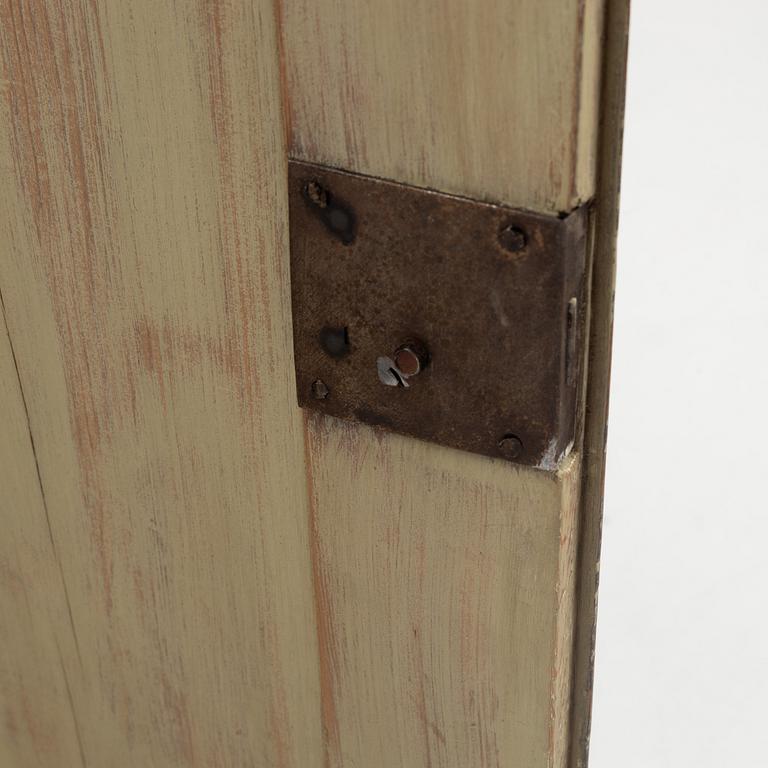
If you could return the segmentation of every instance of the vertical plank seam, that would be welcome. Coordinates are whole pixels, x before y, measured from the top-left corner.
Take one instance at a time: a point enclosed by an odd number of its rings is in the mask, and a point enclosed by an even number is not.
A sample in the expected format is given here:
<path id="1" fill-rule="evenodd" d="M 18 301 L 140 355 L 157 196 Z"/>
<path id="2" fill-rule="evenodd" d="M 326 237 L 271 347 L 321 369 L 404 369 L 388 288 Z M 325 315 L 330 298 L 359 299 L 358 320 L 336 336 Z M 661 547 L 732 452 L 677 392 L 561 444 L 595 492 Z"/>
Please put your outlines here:
<path id="1" fill-rule="evenodd" d="M 284 26 L 284 20 L 282 0 L 274 0 L 274 11 L 278 60 L 279 85 L 283 118 L 284 141 L 287 155 L 291 156 L 293 147 L 293 138 L 292 119 L 287 72 L 287 62 L 283 30 Z"/>
<path id="2" fill-rule="evenodd" d="M 4 299 L 0 287 L 0 309 L 15 371 L 26 422 L 44 514 L 52 552 L 56 562 L 63 591 L 71 630 L 80 669 L 84 669 L 67 586 L 52 530 L 48 506 L 42 479 L 39 460 L 32 430 L 28 406 L 22 383 L 18 361 L 8 323 Z M 84 752 L 79 723 L 74 704 L 69 679 L 55 632 L 53 638 L 56 644 L 68 698 L 74 728 L 83 768 L 87 765 Z"/>
<path id="3" fill-rule="evenodd" d="M 320 543 L 318 537 L 317 522 L 309 431 L 307 413 L 301 411 L 305 483 L 307 498 L 308 530 L 312 598 L 318 654 L 318 672 L 320 695 L 320 710 L 318 714 L 321 727 L 323 768 L 331 768 L 331 749 L 333 746 L 338 756 L 340 736 L 335 708 L 331 661 L 329 629 L 324 620 L 324 612 L 327 616 L 329 608 L 322 584 Z M 274 24 L 278 58 L 278 71 L 283 133 L 283 151 L 286 158 L 290 156 L 293 146 L 293 136 L 291 106 L 287 74 L 287 61 L 284 36 L 284 18 L 282 0 L 273 0 Z"/>
<path id="4" fill-rule="evenodd" d="M 306 486 L 308 499 L 309 531 L 309 544 L 311 565 L 313 600 L 318 647 L 318 663 L 320 690 L 320 713 L 323 742 L 323 768 L 331 768 L 331 749 L 340 757 L 340 737 L 338 720 L 335 709 L 332 654 L 331 649 L 330 607 L 322 581 L 320 544 L 317 523 L 309 429 L 308 421 L 310 417 L 302 410 L 303 435 L 304 441 Z"/>

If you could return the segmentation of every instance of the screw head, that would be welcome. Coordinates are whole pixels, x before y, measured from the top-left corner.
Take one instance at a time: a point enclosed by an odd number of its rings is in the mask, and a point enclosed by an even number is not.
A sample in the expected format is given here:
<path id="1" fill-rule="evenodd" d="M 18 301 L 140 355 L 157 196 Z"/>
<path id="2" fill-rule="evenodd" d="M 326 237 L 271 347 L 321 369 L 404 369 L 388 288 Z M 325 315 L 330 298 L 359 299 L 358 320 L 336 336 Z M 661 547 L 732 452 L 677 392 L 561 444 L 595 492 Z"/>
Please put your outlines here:
<path id="1" fill-rule="evenodd" d="M 311 388 L 312 395 L 315 399 L 322 400 L 326 399 L 330 393 L 330 391 L 325 383 L 321 379 L 317 379 L 312 383 Z"/>
<path id="2" fill-rule="evenodd" d="M 418 355 L 409 347 L 404 347 L 396 351 L 394 362 L 397 368 L 404 376 L 409 377 L 416 375 L 421 371 L 421 362 Z"/>
<path id="3" fill-rule="evenodd" d="M 498 236 L 499 243 L 503 248 L 511 253 L 519 253 L 527 246 L 527 238 L 525 232 L 520 228 L 510 224 L 501 229 Z"/>
<path id="4" fill-rule="evenodd" d="M 506 434 L 498 441 L 498 449 L 503 457 L 512 460 L 517 459 L 523 454 L 523 445 L 521 440 L 514 434 Z"/>
<path id="5" fill-rule="evenodd" d="M 403 377 L 408 378 L 418 375 L 426 366 L 429 361 L 429 355 L 425 345 L 417 340 L 412 339 L 403 343 L 395 352 L 393 356 L 393 360 L 398 371 Z"/>

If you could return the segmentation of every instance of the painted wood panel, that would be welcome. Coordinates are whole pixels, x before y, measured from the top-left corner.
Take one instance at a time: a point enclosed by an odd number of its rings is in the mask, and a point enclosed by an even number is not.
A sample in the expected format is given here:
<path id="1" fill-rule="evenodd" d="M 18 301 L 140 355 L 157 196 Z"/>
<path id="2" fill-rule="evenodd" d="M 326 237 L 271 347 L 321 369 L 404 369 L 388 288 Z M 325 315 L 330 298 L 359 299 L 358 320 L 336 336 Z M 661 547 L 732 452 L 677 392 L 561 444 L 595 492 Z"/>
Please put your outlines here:
<path id="1" fill-rule="evenodd" d="M 0 436 L 4 497 L 0 519 L 11 533 L 0 545 L 5 580 L 0 605 L 20 620 L 0 632 L 0 691 L 5 717 L 0 756 L 13 766 L 224 766 L 360 768 L 561 768 L 568 760 L 582 461 L 579 447 L 555 473 L 539 472 L 300 412 L 295 403 L 289 302 L 285 162 L 287 154 L 401 181 L 557 214 L 594 195 L 603 0 L 494 0 L 476 7 L 453 0 L 362 4 L 349 0 L 192 0 L 188 2 L 0 0 L 0 169 L 0 287 L 9 337 L 0 342 L 0 398 L 10 426 Z M 596 557 L 594 517 L 583 558 Z M 610 281 L 601 276 L 601 307 L 608 299 Z M 580 659 L 589 646 L 580 634 Z"/>
<path id="2" fill-rule="evenodd" d="M 35 456 L 28 425 L 26 404 L 19 384 L 14 357 L 4 320 L 0 317 L 0 401 L 2 405 L 3 427 L 0 443 L 0 655 L 0 766 L 80 765 L 82 753 L 67 674 L 63 664 L 64 655 L 75 659 L 77 652 L 67 597 L 49 523 L 45 500 L 39 484 Z"/>
<path id="3" fill-rule="evenodd" d="M 509 464 L 314 416 L 309 418 L 313 558 L 318 602 L 324 725 L 328 766 L 391 768 L 405 766 L 484 767 L 565 765 L 579 478 L 579 458 L 571 457 L 558 474 L 516 469 Z"/>
<path id="4" fill-rule="evenodd" d="M 302 420 L 294 401 L 288 287 L 284 150 L 274 15 L 268 2 L 52 2 L 41 0 L 2 0 L 2 198 L 0 283 L 38 457 L 51 530 L 69 596 L 79 652 L 62 644 L 61 656 L 82 738 L 83 764 L 91 766 L 318 766 L 321 747 L 318 658 L 310 566 Z M 4 700 L 19 728 L 26 709 L 43 717 L 55 706 L 62 682 L 52 670 L 51 693 L 30 681 L 28 700 Z M 76 766 L 63 714 L 57 737 L 64 751 L 15 765 Z M 59 592 L 43 601 L 58 637 L 69 629 Z M 27 755 L 40 755 L 50 734 L 42 727 L 27 735 Z M 29 477 L 29 537 L 38 525 L 34 478 Z M 37 625 L 48 666 L 59 664 L 44 626 Z"/>
<path id="5" fill-rule="evenodd" d="M 288 107 L 289 149 L 296 158 L 468 196 L 546 212 L 569 211 L 594 194 L 598 79 L 603 0 L 488 0 L 480 4 L 454 0 L 395 0 L 374 4 L 345 0 L 281 0 L 282 60 Z"/>
<path id="6" fill-rule="evenodd" d="M 327 762 L 334 767 L 369 766 L 564 766 L 568 760 L 575 559 L 574 541 L 580 486 L 578 454 L 557 475 L 512 469 L 507 465 L 312 416 L 306 423 L 312 495 L 315 587 L 321 607 L 320 642 Z M 286 91 L 289 151 L 297 158 L 446 191 L 553 213 L 570 209 L 594 194 L 598 80 L 603 2 L 490 2 L 480 8 L 456 2 L 385 3 L 372 8 L 349 0 L 280 3 L 283 78 Z"/>

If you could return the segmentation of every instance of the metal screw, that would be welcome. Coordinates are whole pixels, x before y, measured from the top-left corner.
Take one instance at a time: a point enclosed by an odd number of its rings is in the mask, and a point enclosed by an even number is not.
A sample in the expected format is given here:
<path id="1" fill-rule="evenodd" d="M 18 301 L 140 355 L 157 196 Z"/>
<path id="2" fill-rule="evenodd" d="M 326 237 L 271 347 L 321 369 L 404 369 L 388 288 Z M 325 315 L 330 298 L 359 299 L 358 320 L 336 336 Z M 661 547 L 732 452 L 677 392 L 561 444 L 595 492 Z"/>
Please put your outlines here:
<path id="1" fill-rule="evenodd" d="M 498 443 L 499 452 L 507 459 L 517 459 L 523 454 L 523 445 L 520 439 L 515 434 L 505 434 Z"/>
<path id="2" fill-rule="evenodd" d="M 429 355 L 425 345 L 416 340 L 411 339 L 402 344 L 395 352 L 393 358 L 396 367 L 401 374 L 406 378 L 418 375 L 429 362 Z"/>
<path id="3" fill-rule="evenodd" d="M 330 393 L 330 391 L 325 383 L 322 380 L 318 379 L 312 383 L 311 388 L 312 394 L 315 399 L 322 400 L 326 399 Z"/>
<path id="4" fill-rule="evenodd" d="M 419 374 L 429 362 L 429 356 L 426 346 L 418 340 L 412 339 L 400 345 L 394 353 L 391 358 L 382 356 L 377 359 L 377 368 L 380 381 L 385 385 L 408 388 L 408 379 Z"/>
<path id="5" fill-rule="evenodd" d="M 527 239 L 525 232 L 521 229 L 513 225 L 508 225 L 499 232 L 498 239 L 501 246 L 508 251 L 512 253 L 518 253 L 526 247 Z"/>
<path id="6" fill-rule="evenodd" d="M 399 348 L 395 353 L 395 365 L 398 371 L 408 378 L 416 375 L 420 373 L 426 362 L 425 357 L 411 346 L 406 344 Z"/>

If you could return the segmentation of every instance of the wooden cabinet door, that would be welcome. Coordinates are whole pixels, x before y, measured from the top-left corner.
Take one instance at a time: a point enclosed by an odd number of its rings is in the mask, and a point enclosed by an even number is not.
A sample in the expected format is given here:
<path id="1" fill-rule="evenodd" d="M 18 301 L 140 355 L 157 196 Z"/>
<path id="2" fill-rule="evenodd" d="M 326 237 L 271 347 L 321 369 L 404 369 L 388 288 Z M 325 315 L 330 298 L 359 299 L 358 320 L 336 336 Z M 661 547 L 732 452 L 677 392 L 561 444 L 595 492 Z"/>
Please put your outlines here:
<path id="1" fill-rule="evenodd" d="M 349 0 L 0 0 L 0 159 L 4 176 L 0 189 L 0 402 L 5 423 L 0 440 L 0 766 L 343 768 L 577 768 L 586 760 L 609 356 L 627 0 L 390 0 L 378 4 Z M 556 469 L 540 471 L 305 412 L 297 407 L 292 353 L 286 173 L 289 157 L 556 216 L 593 200 L 588 358 L 576 445 Z"/>

